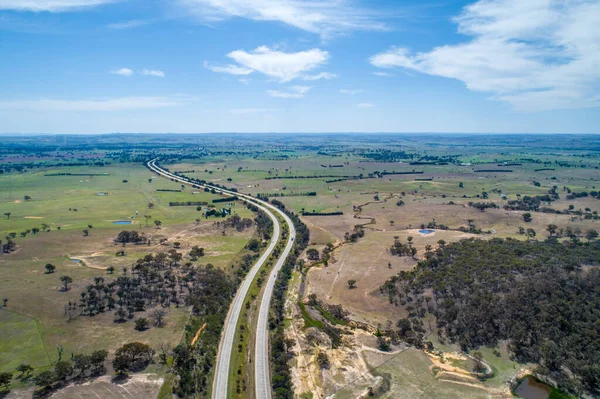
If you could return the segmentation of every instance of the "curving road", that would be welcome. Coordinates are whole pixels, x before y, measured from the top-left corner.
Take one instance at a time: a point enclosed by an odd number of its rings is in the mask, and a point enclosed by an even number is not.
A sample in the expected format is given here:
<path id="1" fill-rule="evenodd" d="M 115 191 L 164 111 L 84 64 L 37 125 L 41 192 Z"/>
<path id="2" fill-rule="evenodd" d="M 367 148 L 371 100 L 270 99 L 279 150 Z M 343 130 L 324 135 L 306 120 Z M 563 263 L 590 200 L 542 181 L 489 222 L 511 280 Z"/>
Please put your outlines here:
<path id="1" fill-rule="evenodd" d="M 295 232 L 294 226 L 289 217 L 275 206 L 248 195 L 210 186 L 210 188 L 222 194 L 241 197 L 253 203 L 267 214 L 273 222 L 274 230 L 271 241 L 267 249 L 251 269 L 242 283 L 236 294 L 228 313 L 220 343 L 212 395 L 212 399 L 226 399 L 228 391 L 228 382 L 230 363 L 237 324 L 241 314 L 244 301 L 254 279 L 276 246 L 281 230 L 280 223 L 273 213 L 279 214 L 285 221 L 288 226 L 288 232 L 287 243 L 270 274 L 261 298 L 256 330 L 255 351 L 255 396 L 259 399 L 268 399 L 272 397 L 269 361 L 269 335 L 268 326 L 270 303 L 278 272 L 283 266 L 292 249 Z M 177 176 L 157 166 L 156 158 L 146 163 L 148 168 L 160 175 L 185 184 L 207 187 L 201 184 L 193 183 L 187 179 Z"/>

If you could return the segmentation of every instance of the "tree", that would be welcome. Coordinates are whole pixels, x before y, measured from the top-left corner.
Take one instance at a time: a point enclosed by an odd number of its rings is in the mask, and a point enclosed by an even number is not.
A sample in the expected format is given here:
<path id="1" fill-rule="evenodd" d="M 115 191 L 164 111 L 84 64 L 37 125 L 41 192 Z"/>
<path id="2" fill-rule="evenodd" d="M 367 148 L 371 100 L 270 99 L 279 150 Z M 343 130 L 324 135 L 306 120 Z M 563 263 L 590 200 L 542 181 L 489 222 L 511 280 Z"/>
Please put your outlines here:
<path id="1" fill-rule="evenodd" d="M 148 329 L 149 324 L 148 320 L 144 317 L 141 317 L 135 320 L 135 329 L 140 332 L 145 330 Z"/>
<path id="2" fill-rule="evenodd" d="M 32 199 L 32 197 L 28 195 L 25 195 L 24 198 L 25 201 L 28 201 Z"/>
<path id="3" fill-rule="evenodd" d="M 56 376 L 54 372 L 55 371 L 48 370 L 41 373 L 34 378 L 34 381 L 36 385 L 41 387 L 45 389 L 50 389 L 52 386 L 56 381 Z"/>
<path id="4" fill-rule="evenodd" d="M 22 378 L 26 378 L 30 376 L 33 371 L 33 367 L 27 364 L 21 364 L 15 369 L 21 374 L 17 377 Z"/>
<path id="5" fill-rule="evenodd" d="M 350 279 L 346 282 L 348 283 L 348 288 L 351 289 L 355 288 L 356 286 L 356 280 L 354 279 Z"/>
<path id="6" fill-rule="evenodd" d="M 113 274 L 113 273 L 115 269 L 113 266 L 109 266 L 106 270 L 107 270 L 108 274 Z"/>
<path id="7" fill-rule="evenodd" d="M 128 315 L 126 310 L 122 307 L 119 307 L 116 311 L 114 315 L 115 317 L 114 322 L 120 323 L 124 322 L 127 316 Z"/>
<path id="8" fill-rule="evenodd" d="M 69 286 L 68 285 L 73 282 L 73 279 L 69 276 L 62 276 L 61 275 L 60 280 L 63 284 L 63 291 L 67 291 L 69 290 Z"/>
<path id="9" fill-rule="evenodd" d="M 319 351 L 316 359 L 318 364 L 321 369 L 329 369 L 330 365 L 329 359 L 327 355 L 324 351 Z"/>
<path id="10" fill-rule="evenodd" d="M 5 212 L 4 214 L 7 218 L 9 221 L 11 214 L 11 212 Z"/>
<path id="11" fill-rule="evenodd" d="M 532 217 L 531 213 L 527 212 L 522 215 L 523 220 L 528 223 L 532 221 L 533 220 Z"/>
<path id="12" fill-rule="evenodd" d="M 166 311 L 163 308 L 159 307 L 154 307 L 150 312 L 151 316 L 154 320 L 154 325 L 159 328 L 164 326 L 164 316 L 166 315 Z"/>
<path id="13" fill-rule="evenodd" d="M 474 361 L 474 371 L 477 373 L 484 373 L 487 371 L 487 367 L 486 367 L 484 362 L 483 361 L 483 356 L 481 352 L 477 351 L 475 351 L 472 356 Z"/>
<path id="14" fill-rule="evenodd" d="M 410 247 L 411 256 L 414 258 L 417 253 L 417 249 L 414 247 Z"/>
<path id="15" fill-rule="evenodd" d="M 89 230 L 87 229 L 85 229 L 82 231 L 84 236 L 85 237 L 89 236 Z"/>
<path id="16" fill-rule="evenodd" d="M 149 220 L 153 217 L 150 215 L 144 215 L 144 218 L 146 223 L 146 227 L 148 227 L 148 224 Z"/>
<path id="17" fill-rule="evenodd" d="M 318 250 L 315 249 L 315 248 L 311 248 L 307 250 L 307 258 L 310 260 L 315 261 L 319 260 L 320 256 Z"/>
<path id="18" fill-rule="evenodd" d="M 117 374 L 122 374 L 131 371 L 137 371 L 146 367 L 151 360 L 154 352 L 148 345 L 138 342 L 132 342 L 124 345 L 115 352 L 115 357 L 112 364 L 114 369 Z"/>
<path id="19" fill-rule="evenodd" d="M 593 229 L 591 229 L 586 232 L 585 236 L 588 241 L 589 242 L 594 239 L 598 238 L 599 234 L 597 230 Z"/>
<path id="20" fill-rule="evenodd" d="M 154 207 L 154 203 L 148 203 L 148 208 L 151 209 Z"/>
<path id="21" fill-rule="evenodd" d="M 549 224 L 546 229 L 549 233 L 550 238 L 551 237 L 555 234 L 558 229 L 558 226 L 554 224 Z"/>
<path id="22" fill-rule="evenodd" d="M 530 238 L 534 238 L 536 235 L 536 231 L 534 229 L 530 228 L 529 227 L 526 231 L 526 234 L 528 238 L 528 241 Z"/>
<path id="23" fill-rule="evenodd" d="M 73 374 L 73 368 L 70 362 L 66 361 L 60 361 L 55 364 L 54 371 L 57 379 L 61 381 L 63 381 Z"/>
<path id="24" fill-rule="evenodd" d="M 10 372 L 1 372 L 0 375 L 0 386 L 3 386 L 4 390 L 8 390 L 9 387 L 12 379 L 12 373 Z"/>
<path id="25" fill-rule="evenodd" d="M 160 220 L 154 220 L 154 224 L 155 224 L 157 228 L 161 228 L 160 227 L 162 223 Z"/>
<path id="26" fill-rule="evenodd" d="M 181 245 L 181 242 L 175 242 L 173 243 L 174 247 L 174 248 L 179 249 Z"/>
<path id="27" fill-rule="evenodd" d="M 54 272 L 56 268 L 54 265 L 50 264 L 46 264 L 45 268 L 46 270 L 46 274 L 50 274 L 54 273 Z"/>

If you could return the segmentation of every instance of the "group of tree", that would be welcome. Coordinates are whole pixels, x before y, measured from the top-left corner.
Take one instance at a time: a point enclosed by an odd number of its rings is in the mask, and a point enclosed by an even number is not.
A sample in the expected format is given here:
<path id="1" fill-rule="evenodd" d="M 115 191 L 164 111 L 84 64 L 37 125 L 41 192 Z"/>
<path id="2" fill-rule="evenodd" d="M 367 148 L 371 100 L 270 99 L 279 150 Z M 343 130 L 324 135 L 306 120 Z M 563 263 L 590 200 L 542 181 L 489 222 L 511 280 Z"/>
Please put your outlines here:
<path id="1" fill-rule="evenodd" d="M 417 249 L 412 245 L 413 237 L 411 236 L 407 237 L 407 243 L 401 243 L 399 236 L 394 236 L 394 242 L 390 248 L 391 255 L 396 256 L 409 256 L 413 257 L 417 254 Z"/>
<path id="2" fill-rule="evenodd" d="M 79 382 L 89 378 L 94 378 L 106 373 L 105 364 L 108 354 L 107 350 L 97 350 L 88 355 L 84 354 L 73 354 L 70 362 L 60 359 L 53 365 L 52 369 L 46 370 L 33 377 L 33 381 L 38 388 L 38 394 L 45 394 L 54 389 L 60 388 L 70 382 L 78 381 Z M 15 370 L 21 374 L 16 377 L 23 381 L 32 378 L 33 369 L 30 365 L 22 364 Z"/>
<path id="3" fill-rule="evenodd" d="M 534 362 L 539 364 L 538 372 L 547 375 L 558 383 L 561 388 L 576 394 L 586 391 L 596 395 L 600 393 L 600 340 L 597 335 L 600 322 L 600 296 L 597 291 L 600 283 L 600 242 L 592 241 L 588 243 L 560 242 L 554 236 L 544 242 L 494 239 L 487 241 L 471 239 L 439 247 L 428 259 L 420 261 L 414 270 L 398 274 L 381 286 L 381 292 L 388 295 L 390 302 L 407 310 L 412 324 L 430 313 L 436 317 L 438 334 L 441 340 L 455 342 L 466 351 L 484 345 L 495 345 L 501 340 L 507 340 L 514 357 L 521 362 Z"/>
<path id="4" fill-rule="evenodd" d="M 243 218 L 236 214 L 231 216 L 222 222 L 220 221 L 215 222 L 218 227 L 229 228 L 235 228 L 237 232 L 241 232 L 250 227 L 254 225 L 254 221 L 249 218 Z"/>
<path id="5" fill-rule="evenodd" d="M 355 225 L 353 230 L 350 234 L 350 232 L 346 232 L 344 236 L 346 242 L 352 243 L 357 242 L 360 238 L 364 237 L 365 232 L 363 227 L 360 225 Z"/>
<path id="6" fill-rule="evenodd" d="M 144 233 L 140 233 L 136 231 L 121 231 L 116 238 L 115 241 L 119 243 L 125 244 L 129 243 L 138 244 L 142 244 L 147 243 L 148 240 Z"/>

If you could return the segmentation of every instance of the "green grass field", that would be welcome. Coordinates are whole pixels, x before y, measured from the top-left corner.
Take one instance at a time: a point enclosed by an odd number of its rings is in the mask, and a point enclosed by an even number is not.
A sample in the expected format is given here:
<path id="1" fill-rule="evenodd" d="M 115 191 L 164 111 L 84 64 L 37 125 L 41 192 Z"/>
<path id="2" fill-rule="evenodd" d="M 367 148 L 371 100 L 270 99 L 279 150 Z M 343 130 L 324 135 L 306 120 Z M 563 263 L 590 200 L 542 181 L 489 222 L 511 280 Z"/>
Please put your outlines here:
<path id="1" fill-rule="evenodd" d="M 166 251 L 173 247 L 157 245 L 161 236 L 180 243 L 183 254 L 194 245 L 205 247 L 206 255 L 199 262 L 226 268 L 247 243 L 255 230 L 250 229 L 242 233 L 228 231 L 224 236 L 220 228 L 213 226 L 216 218 L 205 219 L 195 206 L 169 207 L 169 201 L 202 201 L 210 203 L 219 196 L 186 187 L 182 192 L 156 192 L 157 189 L 181 189 L 179 184 L 154 176 L 141 165 L 125 164 L 115 166 L 90 168 L 82 167 L 41 170 L 24 174 L 7 174 L 0 176 L 0 205 L 4 212 L 11 212 L 10 219 L 0 214 L 0 238 L 11 232 L 17 233 L 15 253 L 0 255 L 0 295 L 8 300 L 8 308 L 0 309 L 0 371 L 12 370 L 21 363 L 27 363 L 39 369 L 47 367 L 58 357 L 58 348 L 64 347 L 63 356 L 100 349 L 114 350 L 123 343 L 136 339 L 154 345 L 163 341 L 178 342 L 188 317 L 187 309 L 169 309 L 165 328 L 153 328 L 141 333 L 134 330 L 132 323 L 114 324 L 112 314 L 106 313 L 93 317 L 78 317 L 67 323 L 64 308 L 66 302 L 78 300 L 80 291 L 96 277 L 111 278 L 104 269 L 109 266 L 115 267 L 115 277 L 122 274 L 122 268 L 131 266 L 138 258 L 155 251 Z M 138 230 L 154 238 L 152 247 L 129 245 L 124 248 L 112 244 L 112 240 L 121 230 Z M 73 278 L 70 291 L 61 293 L 59 278 L 64 274 Z M 49 173 L 108 173 L 108 176 L 43 176 Z M 50 230 L 20 237 L 20 232 L 37 227 L 47 223 Z M 253 217 L 251 212 L 238 203 L 231 210 L 243 217 Z M 45 275 L 45 266 L 48 262 L 57 267 L 55 273 Z M 114 225 L 114 220 L 131 220 L 132 225 Z M 115 252 L 125 249 L 126 256 L 116 257 Z M 71 256 L 84 260 L 84 264 L 71 261 Z M 154 219 L 163 222 L 159 230 L 154 224 Z M 147 227 L 144 214 L 152 216 Z M 89 236 L 83 237 L 83 229 L 89 229 Z M 155 204 L 151 210 L 148 206 L 149 202 Z"/>

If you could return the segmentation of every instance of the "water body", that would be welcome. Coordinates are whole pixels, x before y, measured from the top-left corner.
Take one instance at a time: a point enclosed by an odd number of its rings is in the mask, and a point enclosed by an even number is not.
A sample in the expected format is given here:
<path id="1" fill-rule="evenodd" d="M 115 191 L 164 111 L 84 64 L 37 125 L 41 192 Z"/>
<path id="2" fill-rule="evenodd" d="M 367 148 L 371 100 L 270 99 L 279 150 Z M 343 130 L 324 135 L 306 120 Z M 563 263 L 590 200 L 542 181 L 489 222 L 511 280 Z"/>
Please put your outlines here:
<path id="1" fill-rule="evenodd" d="M 538 381 L 534 377 L 529 376 L 524 379 L 519 385 L 515 391 L 516 394 L 523 398 L 528 399 L 548 399 L 550 395 L 551 391 L 551 387 L 543 383 Z"/>
<path id="2" fill-rule="evenodd" d="M 119 225 L 129 225 L 133 222 L 129 221 L 115 221 L 112 223 Z"/>
<path id="3" fill-rule="evenodd" d="M 435 230 L 427 229 L 422 229 L 417 231 L 420 233 L 426 235 L 435 233 Z"/>
<path id="4" fill-rule="evenodd" d="M 83 261 L 77 258 L 70 258 L 70 260 L 74 262 L 79 264 L 83 264 Z"/>

